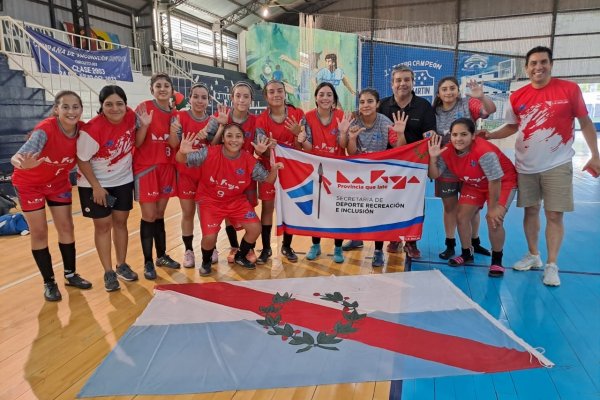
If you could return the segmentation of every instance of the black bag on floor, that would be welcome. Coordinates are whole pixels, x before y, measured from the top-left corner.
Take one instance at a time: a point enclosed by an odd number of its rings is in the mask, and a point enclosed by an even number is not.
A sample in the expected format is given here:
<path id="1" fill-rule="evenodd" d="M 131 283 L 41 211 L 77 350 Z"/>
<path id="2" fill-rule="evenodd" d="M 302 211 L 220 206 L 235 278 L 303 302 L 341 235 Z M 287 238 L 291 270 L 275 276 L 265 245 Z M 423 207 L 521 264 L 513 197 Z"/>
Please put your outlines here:
<path id="1" fill-rule="evenodd" d="M 17 205 L 16 202 L 9 197 L 5 195 L 0 193 L 0 215 L 4 215 L 9 213 L 12 208 L 16 208 Z"/>

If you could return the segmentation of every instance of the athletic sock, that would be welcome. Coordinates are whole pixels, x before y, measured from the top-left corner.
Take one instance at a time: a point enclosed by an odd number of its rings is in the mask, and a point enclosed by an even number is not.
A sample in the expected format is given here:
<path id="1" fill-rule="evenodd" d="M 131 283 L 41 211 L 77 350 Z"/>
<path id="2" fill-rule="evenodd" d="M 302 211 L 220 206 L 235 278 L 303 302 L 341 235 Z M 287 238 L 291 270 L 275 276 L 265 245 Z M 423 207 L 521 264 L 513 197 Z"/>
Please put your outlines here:
<path id="1" fill-rule="evenodd" d="M 243 239 L 242 239 L 238 253 L 240 257 L 245 257 L 248 253 L 251 248 L 252 248 L 252 244 L 247 242 Z"/>
<path id="2" fill-rule="evenodd" d="M 59 247 L 61 254 L 63 260 L 64 272 L 65 277 L 70 278 L 75 274 L 76 270 L 76 255 L 75 242 L 66 244 L 64 243 L 59 243 Z"/>
<path id="3" fill-rule="evenodd" d="M 291 246 L 293 235 L 288 233 L 284 233 L 283 238 L 282 247 L 291 247 Z"/>
<path id="4" fill-rule="evenodd" d="M 375 250 L 383 250 L 383 246 L 384 242 L 382 241 L 375 241 Z"/>
<path id="5" fill-rule="evenodd" d="M 46 283 L 54 282 L 54 275 L 52 265 L 51 255 L 49 251 L 48 247 L 36 250 L 31 250 L 35 261 L 38 268 L 42 276 L 45 284 Z"/>
<path id="6" fill-rule="evenodd" d="M 492 250 L 492 258 L 491 265 L 502 265 L 503 252 L 502 250 L 498 252 Z"/>
<path id="7" fill-rule="evenodd" d="M 271 247 L 271 242 L 270 244 L 271 239 L 271 235 L 272 225 L 262 225 L 262 230 L 261 237 L 263 248 L 264 249 L 270 249 Z"/>
<path id="8" fill-rule="evenodd" d="M 225 230 L 228 238 L 229 239 L 230 247 L 233 248 L 239 248 L 240 246 L 237 237 L 237 233 L 235 229 L 232 225 L 227 225 Z"/>
<path id="9" fill-rule="evenodd" d="M 165 255 L 166 251 L 166 234 L 165 229 L 164 218 L 160 218 L 155 220 L 154 240 L 157 256 L 159 258 Z"/>
<path id="10" fill-rule="evenodd" d="M 193 242 L 194 234 L 187 236 L 182 236 L 182 238 L 185 248 L 186 252 L 188 250 L 193 251 Z"/>
<path id="11" fill-rule="evenodd" d="M 155 226 L 155 222 L 149 222 L 141 219 L 140 226 L 140 232 L 141 242 L 144 259 L 144 263 L 153 262 L 152 252 L 154 236 Z"/>
<path id="12" fill-rule="evenodd" d="M 211 263 L 212 256 L 213 252 L 213 249 L 207 250 L 206 250 L 203 248 L 201 248 L 202 254 L 202 263 L 205 264 Z"/>

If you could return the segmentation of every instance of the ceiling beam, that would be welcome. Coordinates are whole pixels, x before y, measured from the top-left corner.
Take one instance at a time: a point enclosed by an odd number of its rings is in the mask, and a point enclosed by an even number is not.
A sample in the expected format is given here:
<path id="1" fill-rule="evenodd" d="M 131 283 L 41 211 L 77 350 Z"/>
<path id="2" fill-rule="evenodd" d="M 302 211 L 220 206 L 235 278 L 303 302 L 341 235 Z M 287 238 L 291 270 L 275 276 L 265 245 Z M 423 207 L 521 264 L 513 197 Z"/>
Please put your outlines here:
<path id="1" fill-rule="evenodd" d="M 194 10 L 195 11 L 202 13 L 216 19 L 220 21 L 224 18 L 223 17 L 212 12 L 191 4 L 187 2 L 181 2 L 186 4 L 184 5 Z M 249 28 L 245 26 L 237 23 L 237 20 L 236 23 L 229 24 L 228 26 L 235 25 L 244 30 L 248 29 Z M 223 27 L 224 30 L 227 27 Z"/>
<path id="2" fill-rule="evenodd" d="M 242 4 L 234 0 L 226 0 L 238 6 L 239 7 L 238 10 L 243 8 L 247 6 L 247 5 Z M 252 14 L 262 19 L 262 16 L 257 13 L 256 10 L 251 12 L 253 13 Z M 229 15 L 228 15 L 223 18 L 227 18 Z M 234 13 L 229 14 L 231 15 L 232 14 Z M 235 11 L 234 12 L 235 14 Z"/>
<path id="3" fill-rule="evenodd" d="M 254 0 L 245 5 L 242 5 L 232 12 L 221 19 L 221 23 L 223 28 L 225 29 L 230 26 L 237 23 L 239 21 L 252 14 L 257 15 L 256 11 L 264 5 L 268 3 L 268 0 L 262 2 L 259 0 Z"/>

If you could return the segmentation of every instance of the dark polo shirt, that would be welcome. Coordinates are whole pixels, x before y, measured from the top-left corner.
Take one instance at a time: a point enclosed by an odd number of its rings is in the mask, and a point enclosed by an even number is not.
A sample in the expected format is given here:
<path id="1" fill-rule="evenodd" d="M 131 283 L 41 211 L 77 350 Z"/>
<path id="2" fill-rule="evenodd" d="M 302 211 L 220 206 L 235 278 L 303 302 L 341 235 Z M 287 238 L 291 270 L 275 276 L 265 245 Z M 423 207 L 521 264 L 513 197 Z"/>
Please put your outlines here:
<path id="1" fill-rule="evenodd" d="M 409 117 L 405 131 L 405 136 L 407 143 L 412 143 L 423 139 L 423 133 L 432 130 L 436 131 L 436 117 L 434 109 L 428 101 L 420 97 L 416 96 L 413 90 L 411 102 L 403 110 L 396 102 L 393 95 L 385 98 L 381 102 L 377 111 L 393 120 L 392 114 L 395 114 L 399 111 L 407 113 Z"/>

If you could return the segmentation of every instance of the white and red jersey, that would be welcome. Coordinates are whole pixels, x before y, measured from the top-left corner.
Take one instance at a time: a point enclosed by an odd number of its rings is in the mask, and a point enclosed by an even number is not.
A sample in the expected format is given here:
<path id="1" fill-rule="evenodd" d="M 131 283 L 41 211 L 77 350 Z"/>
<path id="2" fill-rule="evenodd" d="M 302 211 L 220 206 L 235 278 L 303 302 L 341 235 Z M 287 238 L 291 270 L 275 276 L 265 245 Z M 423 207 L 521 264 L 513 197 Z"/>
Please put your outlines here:
<path id="1" fill-rule="evenodd" d="M 138 126 L 136 113 L 128 107 L 124 117 L 121 123 L 115 124 L 109 121 L 104 114 L 98 115 L 82 126 L 77 143 L 77 155 L 81 160 L 90 162 L 95 176 L 103 187 L 114 187 L 123 185 L 133 181 L 132 161 L 136 130 Z M 82 187 L 92 187 L 83 174 L 78 173 L 78 185 Z"/>
<path id="2" fill-rule="evenodd" d="M 191 132 L 196 133 L 203 129 L 210 121 L 210 116 L 206 115 L 204 118 L 200 119 L 195 118 L 190 110 L 182 110 L 175 113 L 179 116 L 179 118 L 182 128 L 182 134 L 184 135 Z M 181 173 L 195 177 L 195 178 L 199 177 L 199 167 L 189 167 L 184 163 L 176 163 L 177 170 Z M 210 144 L 207 139 L 202 140 L 198 139 L 195 139 L 192 145 L 193 149 L 197 150 L 203 147 L 206 147 Z"/>
<path id="3" fill-rule="evenodd" d="M 33 185 L 44 184 L 61 180 L 69 180 L 69 174 L 76 164 L 77 134 L 72 137 L 68 137 L 63 131 L 58 122 L 58 117 L 49 117 L 36 125 L 32 132 L 41 131 L 45 134 L 47 140 L 39 155 L 42 162 L 39 166 L 29 169 L 19 169 L 15 168 L 12 178 L 13 185 Z M 77 131 L 81 128 L 83 122 L 78 122 Z"/>
<path id="4" fill-rule="evenodd" d="M 222 145 L 215 145 L 207 148 L 207 155 L 202 165 L 199 184 L 197 194 L 197 200 L 201 202 L 206 201 L 210 202 L 219 201 L 225 201 L 236 198 L 245 198 L 245 191 L 250 185 L 252 181 L 252 176 L 257 160 L 249 153 L 244 151 L 240 151 L 239 156 L 234 159 L 228 157 L 224 154 Z"/>
<path id="5" fill-rule="evenodd" d="M 587 111 L 580 88 L 576 83 L 555 78 L 552 78 L 548 84 L 542 88 L 536 89 L 530 84 L 514 92 L 510 97 L 510 105 L 506 111 L 505 122 L 511 124 L 518 124 L 518 129 L 515 147 L 517 172 L 529 174 L 543 172 L 570 161 L 575 153 L 572 147 L 574 139 L 574 119 L 586 116 Z"/>
<path id="6" fill-rule="evenodd" d="M 515 168 L 511 161 L 498 147 L 484 139 L 479 137 L 475 137 L 472 143 L 470 151 L 465 154 L 458 155 L 451 143 L 446 145 L 447 149 L 440 155 L 449 170 L 461 181 L 469 185 L 487 191 L 489 182 L 479 162 L 484 155 L 491 152 L 495 153 L 498 158 L 501 167 L 504 174 L 501 178 L 501 182 L 514 183 L 513 187 L 517 187 L 517 176 Z"/>
<path id="7" fill-rule="evenodd" d="M 337 121 L 342 119 L 345 116 L 343 110 L 335 109 L 331 116 L 331 120 L 327 125 L 323 125 L 317 113 L 317 109 L 314 109 L 306 113 L 305 118 L 305 122 L 310 131 L 312 147 L 312 153 L 323 155 L 334 155 L 345 156 L 345 149 L 339 145 L 339 131 Z"/>
<path id="8" fill-rule="evenodd" d="M 168 141 L 170 130 L 171 120 L 174 116 L 174 110 L 165 110 L 161 108 L 152 99 L 139 104 L 136 111 L 144 104 L 149 115 L 154 110 L 152 120 L 147 130 L 144 142 L 135 150 L 133 160 L 134 175 L 152 166 L 159 164 L 172 164 L 176 151 L 169 146 Z"/>

